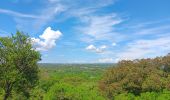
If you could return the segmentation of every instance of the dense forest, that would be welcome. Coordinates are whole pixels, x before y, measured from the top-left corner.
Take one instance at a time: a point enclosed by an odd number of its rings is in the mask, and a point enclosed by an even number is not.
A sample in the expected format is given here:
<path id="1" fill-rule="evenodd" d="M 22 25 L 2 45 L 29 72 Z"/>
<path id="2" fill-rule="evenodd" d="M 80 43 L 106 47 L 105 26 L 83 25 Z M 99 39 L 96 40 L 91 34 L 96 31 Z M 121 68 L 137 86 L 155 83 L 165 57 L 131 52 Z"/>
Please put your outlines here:
<path id="1" fill-rule="evenodd" d="M 144 59 L 128 60 L 123 60 L 115 64 L 37 64 L 41 59 L 40 53 L 34 49 L 28 36 L 21 33 L 22 32 L 17 32 L 16 35 L 12 35 L 12 37 L 5 37 L 0 38 L 0 100 L 170 100 L 170 54 L 160 57 Z"/>
<path id="2" fill-rule="evenodd" d="M 131 61 L 130 59 L 129 61 L 127 60 L 120 61 L 116 66 L 116 67 L 108 69 L 103 77 L 100 82 L 100 88 L 107 97 L 111 99 L 118 99 L 118 100 L 123 98 L 126 99 L 134 100 L 138 99 L 143 100 L 169 100 L 170 98 L 170 72 L 170 55 L 168 54 L 167 56 L 161 57 L 157 57 L 153 59 L 147 58 L 149 59 L 138 59 Z"/>

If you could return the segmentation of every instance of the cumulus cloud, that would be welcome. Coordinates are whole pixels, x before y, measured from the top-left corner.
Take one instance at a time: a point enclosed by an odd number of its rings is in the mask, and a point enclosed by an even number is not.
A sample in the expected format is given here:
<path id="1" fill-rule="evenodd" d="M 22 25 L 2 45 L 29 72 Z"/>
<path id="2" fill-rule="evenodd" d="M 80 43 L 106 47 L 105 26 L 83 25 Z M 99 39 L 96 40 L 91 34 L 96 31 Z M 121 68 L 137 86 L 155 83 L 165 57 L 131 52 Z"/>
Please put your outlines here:
<path id="1" fill-rule="evenodd" d="M 93 45 L 88 45 L 90 46 L 86 47 L 86 50 L 95 50 L 97 48 Z"/>
<path id="2" fill-rule="evenodd" d="M 86 51 L 87 50 L 97 53 L 103 53 L 107 47 L 108 46 L 103 45 L 99 47 L 95 47 L 94 45 L 90 45 L 86 47 Z"/>
<path id="3" fill-rule="evenodd" d="M 103 59 L 99 59 L 98 62 L 101 63 L 114 63 L 114 59 L 112 58 L 101 58 Z"/>
<path id="4" fill-rule="evenodd" d="M 46 51 L 54 47 L 55 47 L 56 43 L 56 40 L 59 39 L 62 34 L 59 30 L 55 31 L 50 28 L 52 27 L 47 27 L 49 28 L 46 28 L 42 35 L 39 36 L 39 38 L 32 38 L 33 44 L 36 48 L 36 50 L 41 51 Z"/>

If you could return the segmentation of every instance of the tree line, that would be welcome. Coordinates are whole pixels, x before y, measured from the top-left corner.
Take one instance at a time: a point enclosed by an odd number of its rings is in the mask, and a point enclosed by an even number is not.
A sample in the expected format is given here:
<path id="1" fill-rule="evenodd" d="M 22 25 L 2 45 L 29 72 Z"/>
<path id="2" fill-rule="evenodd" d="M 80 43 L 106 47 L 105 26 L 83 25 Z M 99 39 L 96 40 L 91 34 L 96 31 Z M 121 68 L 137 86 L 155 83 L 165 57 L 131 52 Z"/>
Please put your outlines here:
<path id="1" fill-rule="evenodd" d="M 151 59 L 152 58 L 145 59 L 127 60 L 123 60 L 119 62 L 118 63 L 116 66 L 107 70 L 104 76 L 100 82 L 99 85 L 100 90 L 109 98 L 114 98 L 114 96 L 124 93 L 131 93 L 137 96 L 141 94 L 141 93 L 152 92 L 160 92 L 164 90 L 170 90 L 170 54 L 167 55 L 162 57 L 158 57 Z"/>

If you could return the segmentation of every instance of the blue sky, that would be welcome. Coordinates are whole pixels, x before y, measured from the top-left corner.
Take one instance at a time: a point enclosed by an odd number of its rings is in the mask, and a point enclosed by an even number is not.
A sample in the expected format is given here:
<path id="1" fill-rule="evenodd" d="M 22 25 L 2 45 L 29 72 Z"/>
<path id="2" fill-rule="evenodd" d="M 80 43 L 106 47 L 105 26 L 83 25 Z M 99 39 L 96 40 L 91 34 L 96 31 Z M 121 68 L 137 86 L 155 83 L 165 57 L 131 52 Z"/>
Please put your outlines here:
<path id="1" fill-rule="evenodd" d="M 8 36 L 12 33 L 16 33 L 16 30 L 20 30 L 24 32 L 29 34 L 33 41 L 34 47 L 41 52 L 42 56 L 42 62 L 49 63 L 107 63 L 116 62 L 123 59 L 132 59 L 153 57 L 165 55 L 170 52 L 170 0 L 2 0 L 0 3 L 0 36 Z"/>

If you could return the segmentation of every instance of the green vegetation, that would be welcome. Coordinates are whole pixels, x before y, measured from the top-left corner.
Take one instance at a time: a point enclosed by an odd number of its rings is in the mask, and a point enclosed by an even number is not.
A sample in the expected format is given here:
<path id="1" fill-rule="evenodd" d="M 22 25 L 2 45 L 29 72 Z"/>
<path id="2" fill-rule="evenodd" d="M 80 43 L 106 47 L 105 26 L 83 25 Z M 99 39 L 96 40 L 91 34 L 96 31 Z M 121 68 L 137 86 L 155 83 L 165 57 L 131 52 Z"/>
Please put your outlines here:
<path id="1" fill-rule="evenodd" d="M 74 64 L 69 65 L 65 64 L 58 64 L 54 66 L 53 64 L 41 64 L 41 70 L 40 74 L 41 78 L 40 79 L 40 83 L 39 88 L 43 90 L 44 95 L 42 95 L 42 98 L 44 98 L 44 100 L 94 100 L 92 99 L 99 100 L 106 100 L 102 95 L 99 90 L 98 86 L 98 82 L 103 74 L 106 68 L 107 67 L 101 67 L 101 65 L 95 64 L 88 65 L 88 67 L 87 68 L 87 64 L 78 64 L 80 65 Z"/>
<path id="2" fill-rule="evenodd" d="M 12 100 L 21 100 L 19 99 L 25 100 L 29 99 L 30 100 L 94 100 L 107 100 L 101 93 L 98 87 L 98 83 L 106 69 L 107 68 L 112 65 L 110 64 L 64 64 L 39 64 L 40 71 L 39 74 L 39 84 L 31 90 L 29 98 L 25 98 L 22 94 L 13 94 L 12 98 L 14 99 Z M 106 67 L 101 67 L 101 65 L 105 66 Z"/>
<path id="3" fill-rule="evenodd" d="M 120 94 L 114 97 L 114 100 L 170 100 L 170 91 L 164 90 L 161 92 L 145 92 L 140 94 L 140 96 L 135 96 L 135 95 L 131 93 L 125 94 L 127 93 L 123 94 Z"/>
<path id="4" fill-rule="evenodd" d="M 1 97 L 5 100 L 7 100 L 9 97 L 10 95 L 12 98 L 12 94 L 16 93 L 18 94 L 22 94 L 26 97 L 29 97 L 29 90 L 34 87 L 38 80 L 38 68 L 37 63 L 40 59 L 40 54 L 32 48 L 31 42 L 27 36 L 19 32 L 17 32 L 16 35 L 11 36 L 13 37 L 8 37 L 0 38 L 0 89 L 1 89 L 0 91 L 3 96 Z"/>
<path id="5" fill-rule="evenodd" d="M 158 57 L 153 59 L 144 59 L 129 61 L 122 60 L 117 64 L 54 64 L 36 64 L 40 59 L 40 53 L 33 48 L 29 37 L 19 32 L 15 33 L 17 34 L 10 37 L 6 37 L 0 38 L 0 100 L 170 100 L 170 53 L 166 56 L 162 57 Z"/>
<path id="6" fill-rule="evenodd" d="M 168 90 L 170 90 L 170 55 L 168 55 L 164 57 L 158 57 L 154 59 L 145 59 L 130 61 L 120 61 L 114 68 L 110 68 L 106 73 L 104 77 L 101 81 L 100 84 L 100 88 L 107 97 L 111 99 L 116 98 L 124 97 L 129 98 L 133 98 L 134 96 L 138 96 L 142 98 L 147 98 L 150 100 L 149 98 L 156 98 L 162 95 L 157 95 L 164 93 L 165 89 L 166 90 L 168 91 L 165 93 L 169 93 Z M 169 97 L 166 98 L 169 98 L 170 96 Z"/>

